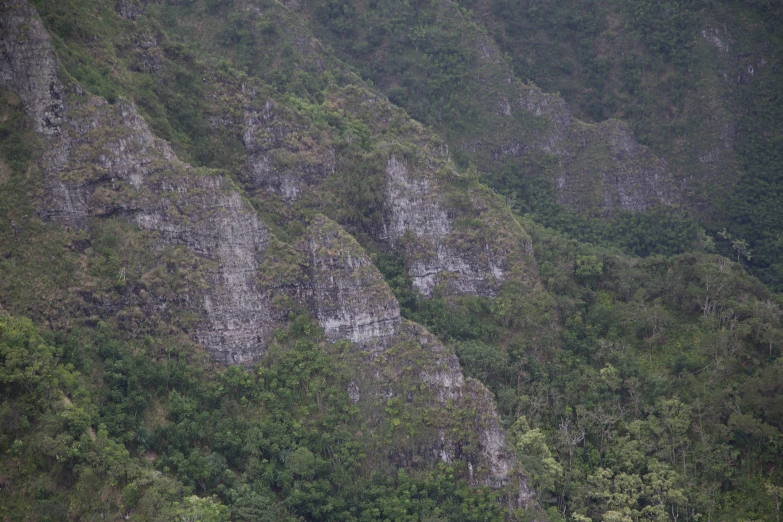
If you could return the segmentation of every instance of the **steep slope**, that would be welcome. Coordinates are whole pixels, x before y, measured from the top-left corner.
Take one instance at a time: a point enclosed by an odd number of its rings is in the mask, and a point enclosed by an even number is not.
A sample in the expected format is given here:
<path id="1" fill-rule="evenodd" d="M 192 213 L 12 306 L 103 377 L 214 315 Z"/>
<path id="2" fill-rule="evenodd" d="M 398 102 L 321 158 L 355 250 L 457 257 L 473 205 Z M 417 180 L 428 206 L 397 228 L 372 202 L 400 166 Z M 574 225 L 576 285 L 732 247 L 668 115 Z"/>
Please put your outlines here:
<path id="1" fill-rule="evenodd" d="M 257 337 L 261 347 L 273 321 L 252 280 L 252 268 L 261 262 L 269 233 L 217 172 L 200 171 L 180 162 L 166 143 L 155 138 L 132 106 L 123 100 L 112 106 L 88 94 L 74 82 L 67 91 L 56 78 L 55 63 L 41 26 L 37 28 L 38 39 L 28 45 L 43 57 L 38 63 L 51 88 L 30 82 L 20 86 L 10 80 L 6 87 L 41 98 L 27 104 L 30 117 L 38 118 L 37 129 L 45 128 L 50 150 L 45 159 L 44 203 L 39 216 L 82 229 L 90 216 L 118 216 L 146 230 L 156 231 L 167 244 L 182 244 L 196 254 L 210 256 L 219 266 L 210 290 L 224 294 L 204 297 L 204 310 L 227 334 L 215 334 L 209 344 L 219 351 Z M 439 283 L 451 294 L 493 295 L 506 277 L 523 280 L 535 290 L 537 282 L 528 266 L 533 264 L 529 239 L 498 200 L 473 180 L 458 174 L 436 140 L 397 110 L 365 89 L 353 87 L 332 92 L 321 110 L 369 130 L 368 138 L 376 141 L 368 152 L 341 151 L 356 168 L 381 160 L 386 163 L 376 194 L 378 209 L 368 209 L 374 222 L 364 227 L 380 246 L 401 251 L 416 286 L 426 295 Z M 249 153 L 240 180 L 257 199 L 280 198 L 282 205 L 295 200 L 301 206 L 283 214 L 298 221 L 318 207 L 350 223 L 338 211 L 353 203 L 338 185 L 345 179 L 328 164 L 313 178 L 298 156 L 314 157 L 306 147 L 292 149 L 285 139 L 291 128 L 273 109 L 274 102 L 246 84 L 236 85 L 224 80 L 219 86 L 224 97 L 234 86 L 246 113 L 237 127 L 224 117 L 216 122 L 215 130 L 240 131 Z M 279 172 L 280 157 L 296 167 L 286 175 L 295 192 L 281 192 L 268 184 L 270 176 L 258 175 L 260 165 L 268 163 L 270 172 Z M 243 316 L 241 302 L 252 303 L 250 315 L 229 326 L 230 311 Z M 21 75 L 23 52 L 10 55 L 8 68 Z M 62 121 L 48 124 L 40 106 L 54 107 Z M 267 141 L 263 155 L 254 144 L 262 135 L 282 137 L 276 141 Z M 400 147 L 406 138 L 420 145 L 416 152 Z M 13 22 L 20 26 L 31 13 L 22 11 Z M 300 124 L 300 133 L 314 126 L 306 120 Z M 223 213 L 235 214 L 237 224 L 219 215 Z M 236 354 L 235 361 L 249 360 L 249 356 Z M 449 190 L 438 189 L 436 183 L 453 187 Z M 231 341 L 232 331 L 243 340 Z M 281 117 L 294 117 L 290 108 Z M 324 175 L 333 175 L 326 188 Z M 257 323 L 246 332 L 242 325 Z M 201 201 L 192 200 L 200 192 Z M 259 125 L 265 115 L 266 126 Z"/>
<path id="2" fill-rule="evenodd" d="M 45 23 L 22 0 L 8 0 L 0 11 L 0 391 L 0 513 L 9 519 L 220 520 L 499 520 L 772 519 L 781 498 L 781 301 L 740 265 L 742 241 L 732 259 L 709 252 L 709 237 L 695 253 L 637 258 L 612 248 L 580 243 L 525 218 L 520 222 L 473 168 L 460 169 L 450 155 L 463 149 L 441 140 L 353 73 L 308 31 L 309 6 L 263 1 L 116 2 L 88 0 L 34 1 Z M 513 120 L 542 111 L 531 133 L 535 150 L 515 160 L 549 176 L 576 157 L 592 172 L 613 154 L 619 167 L 655 174 L 657 161 L 612 122 L 590 126 L 566 117 L 574 108 L 534 88 L 519 93 L 513 81 L 507 92 L 488 87 L 475 98 L 508 97 Z M 403 90 L 386 86 L 393 100 L 418 84 L 423 94 L 472 64 L 435 45 L 471 16 L 451 3 L 373 3 L 396 33 L 374 40 L 392 49 L 403 33 L 435 59 L 422 74 L 402 76 Z M 347 3 L 323 2 L 313 13 L 366 54 L 360 23 L 368 11 L 350 12 Z M 579 201 L 607 201 L 605 188 L 585 183 Z M 450 116 L 455 137 L 469 108 L 454 105 Z M 583 132 L 585 149 L 575 152 L 569 140 Z M 631 211 L 603 208 L 622 224 Z M 615 193 L 635 206 L 637 188 Z M 588 220 L 566 212 L 573 230 Z M 480 27 L 462 38 L 476 46 Z M 406 26 L 420 14 L 432 23 Z"/>
<path id="3" fill-rule="evenodd" d="M 773 93 L 779 81 L 781 6 L 764 2 L 640 1 L 543 2 L 524 0 L 395 3 L 335 0 L 318 6 L 308 4 L 298 8 L 345 59 L 415 117 L 437 128 L 462 161 L 473 161 L 495 189 L 524 200 L 524 207 L 552 225 L 573 234 L 548 203 L 552 199 L 584 215 L 620 216 L 624 226 L 634 221 L 621 211 L 641 212 L 662 204 L 681 220 L 684 209 L 715 237 L 721 252 L 729 256 L 738 237 L 759 255 L 745 261 L 766 282 L 780 286 L 779 248 L 773 230 L 779 229 L 776 194 L 781 172 L 776 151 L 780 150 L 779 99 Z M 653 226 L 636 224 L 634 236 L 649 234 Z M 733 238 L 718 235 L 725 227 Z M 639 255 L 649 249 L 632 249 Z"/>
<path id="4" fill-rule="evenodd" d="M 196 171 L 180 161 L 166 143 L 154 137 L 132 104 L 121 100 L 113 105 L 87 93 L 75 82 L 66 87 L 58 79 L 58 62 L 50 48 L 48 35 L 34 11 L 24 1 L 5 4 L 4 41 L 15 45 L 5 54 L 3 69 L 9 72 L 2 86 L 16 92 L 21 98 L 37 132 L 44 137 L 46 151 L 43 156 L 43 201 L 38 213 L 41 218 L 77 228 L 87 228 L 89 218 L 116 216 L 146 231 L 155 232 L 160 247 L 182 245 L 197 256 L 214 263 L 205 282 L 205 291 L 177 297 L 190 301 L 189 308 L 205 318 L 193 336 L 221 361 L 238 363 L 251 361 L 268 341 L 272 320 L 266 298 L 256 290 L 255 273 L 269 239 L 268 231 L 251 208 L 218 174 Z M 142 301 L 137 304 L 143 309 L 155 305 Z"/>
<path id="5" fill-rule="evenodd" d="M 779 288 L 781 277 L 777 260 L 781 256 L 772 231 L 779 229 L 777 187 L 781 177 L 777 153 L 780 149 L 780 101 L 773 93 L 781 81 L 779 65 L 783 51 L 780 29 L 783 11 L 778 4 L 763 2 L 638 2 L 632 4 L 604 0 L 577 4 L 569 2 L 543 4 L 527 1 L 461 2 L 474 10 L 511 60 L 517 75 L 533 79 L 546 90 L 560 92 L 575 112 L 588 119 L 620 118 L 627 122 L 641 141 L 664 158 L 671 169 L 686 176 L 690 204 L 711 234 L 726 228 L 733 237 L 746 240 L 754 254 L 748 261 L 757 276 Z M 716 235 L 724 254 L 731 252 L 731 239 Z"/>
<path id="6" fill-rule="evenodd" d="M 277 214 L 275 220 L 282 224 L 318 209 L 370 241 L 365 244 L 401 255 L 417 289 L 427 296 L 440 284 L 447 293 L 462 295 L 495 295 L 504 279 L 520 280 L 535 293 L 538 285 L 528 236 L 497 197 L 472 178 L 458 172 L 447 153 L 447 148 L 436 138 L 379 95 L 357 85 L 329 91 L 321 107 L 304 104 L 295 112 L 272 99 L 268 93 L 246 81 L 240 85 L 224 80 L 220 84 L 222 103 L 242 107 L 244 115 L 241 121 L 221 121 L 215 131 L 240 134 L 248 153 L 239 180 L 259 206 Z M 305 120 L 309 112 L 311 117 L 334 122 L 326 128 Z"/>
<path id="7" fill-rule="evenodd" d="M 521 82 L 513 74 L 496 44 L 466 11 L 455 2 L 419 2 L 405 6 L 392 2 L 331 2 L 318 6 L 303 3 L 299 9 L 319 28 L 319 35 L 338 49 L 343 57 L 371 79 L 397 103 L 409 110 L 414 117 L 431 125 L 442 135 L 461 158 L 472 161 L 487 174 L 513 166 L 514 176 L 544 175 L 553 184 L 559 202 L 578 211 L 599 210 L 608 216 L 616 209 L 642 211 L 658 205 L 674 205 L 684 198 L 677 186 L 678 176 L 667 170 L 663 161 L 645 147 L 639 145 L 627 125 L 617 120 L 608 120 L 599 124 L 588 124 L 575 119 L 563 99 Z"/>
<path id="8" fill-rule="evenodd" d="M 312 292 L 306 298 L 313 308 L 313 315 L 323 327 L 329 341 L 350 340 L 361 350 L 362 356 L 350 358 L 352 366 L 357 367 L 356 378 L 347 384 L 351 398 L 365 413 L 363 417 L 368 425 L 383 421 L 377 410 L 379 404 L 398 404 L 415 429 L 409 433 L 393 431 L 389 446 L 379 446 L 373 452 L 376 465 L 382 468 L 389 466 L 382 455 L 389 454 L 393 465 L 408 469 L 415 468 L 417 462 L 441 461 L 449 463 L 459 460 L 467 463 L 469 480 L 496 488 L 511 486 L 508 501 L 514 507 L 529 507 L 533 501 L 533 495 L 516 465 L 516 458 L 507 446 L 504 433 L 490 393 L 479 381 L 464 378 L 457 357 L 421 326 L 401 319 L 398 305 L 388 286 L 359 245 L 335 223 L 322 216 L 317 216 L 299 249 L 309 261 Z M 463 425 L 464 419 L 473 417 L 469 425 Z M 371 435 L 377 428 L 367 427 Z M 402 406 L 402 397 L 408 405 Z"/>
<path id="9" fill-rule="evenodd" d="M 61 265 L 93 265 L 98 243 L 107 242 L 104 255 L 110 259 L 120 253 L 122 260 L 108 276 L 113 282 L 100 289 L 100 273 L 76 269 L 77 279 L 57 283 L 54 290 L 66 300 L 80 295 L 80 307 L 46 309 L 35 303 L 41 321 L 119 326 L 118 337 L 139 343 L 139 334 L 165 331 L 181 345 L 185 338 L 204 347 L 214 360 L 227 364 L 249 364 L 259 360 L 288 318 L 304 311 L 317 320 L 328 343 L 348 341 L 355 354 L 354 366 L 363 380 L 348 386 L 368 409 L 399 396 L 416 397 L 410 411 L 423 425 L 415 443 L 407 436 L 395 439 L 395 452 L 376 447 L 373 460 L 411 469 L 433 467 L 438 461 L 467 463 L 466 480 L 504 490 L 509 507 L 532 507 L 534 500 L 513 453 L 508 450 L 491 394 L 479 382 L 463 379 L 456 357 L 420 326 L 401 320 L 397 301 L 362 247 L 336 223 L 313 211 L 320 208 L 345 218 L 337 209 L 350 203 L 338 187 L 347 181 L 332 167 L 309 179 L 307 168 L 290 168 L 297 191 L 282 190 L 253 168 L 261 161 L 252 146 L 261 134 L 259 118 L 280 126 L 281 122 L 270 117 L 273 100 L 262 99 L 267 113 L 253 109 L 258 80 L 247 80 L 232 94 L 246 96 L 242 136 L 249 153 L 237 179 L 249 187 L 250 203 L 226 170 L 197 168 L 179 159 L 170 145 L 153 134 L 133 103 L 119 96 L 113 103 L 89 93 L 62 68 L 50 45 L 50 38 L 35 11 L 23 0 L 13 0 L 2 5 L 3 62 L 2 87 L 21 99 L 21 105 L 43 145 L 43 153 L 32 155 L 25 183 L 39 192 L 24 195 L 37 214 L 25 216 L 26 237 L 37 227 L 72 248 L 58 253 Z M 372 244 L 400 253 L 419 283 L 426 295 L 437 285 L 453 295 L 495 295 L 507 279 L 522 283 L 532 292 L 539 291 L 529 238 L 496 197 L 472 179 L 458 173 L 449 158 L 437 156 L 437 140 L 376 94 L 361 86 L 333 90 L 322 108 L 342 117 L 377 125 L 369 134 L 380 143 L 358 159 L 358 163 L 386 158 L 385 183 L 379 190 L 379 227 L 355 227 L 369 232 Z M 306 229 L 301 235 L 288 233 L 290 245 L 272 235 L 251 204 L 265 201 L 293 209 L 279 217 Z M 20 280 L 36 247 L 26 250 L 17 237 L 2 246 L 21 263 L 4 265 L 8 281 Z M 403 142 L 376 138 L 399 133 L 428 146 L 413 153 Z M 147 274 L 161 266 L 187 280 L 152 281 Z M 11 311 L 22 313 L 24 304 L 6 292 L 0 302 Z M 490 226 L 498 232 L 482 242 L 474 241 Z M 395 118 L 383 123 L 369 103 Z M 221 118 L 214 128 L 231 128 L 231 118 Z M 462 418 L 473 415 L 473 429 L 463 429 Z M 4 201 L 12 213 L 22 202 Z M 334 162 L 352 151 L 336 150 Z M 304 128 L 316 128 L 305 112 Z M 467 197 L 468 205 L 448 198 Z M 408 372 L 414 362 L 421 370 Z M 285 131 L 267 134 L 285 137 Z"/>

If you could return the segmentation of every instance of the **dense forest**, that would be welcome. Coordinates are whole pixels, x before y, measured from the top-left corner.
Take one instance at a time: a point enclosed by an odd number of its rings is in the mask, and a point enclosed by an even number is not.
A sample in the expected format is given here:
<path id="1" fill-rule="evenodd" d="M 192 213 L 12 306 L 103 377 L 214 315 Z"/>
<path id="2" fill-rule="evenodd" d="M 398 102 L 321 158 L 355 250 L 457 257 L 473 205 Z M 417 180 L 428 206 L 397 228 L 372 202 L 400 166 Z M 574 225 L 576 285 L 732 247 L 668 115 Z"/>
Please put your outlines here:
<path id="1" fill-rule="evenodd" d="M 778 521 L 783 500 L 783 110 L 783 5 L 772 1 L 532 0 L 0 0 L 0 521 L 166 520 L 187 521 Z"/>

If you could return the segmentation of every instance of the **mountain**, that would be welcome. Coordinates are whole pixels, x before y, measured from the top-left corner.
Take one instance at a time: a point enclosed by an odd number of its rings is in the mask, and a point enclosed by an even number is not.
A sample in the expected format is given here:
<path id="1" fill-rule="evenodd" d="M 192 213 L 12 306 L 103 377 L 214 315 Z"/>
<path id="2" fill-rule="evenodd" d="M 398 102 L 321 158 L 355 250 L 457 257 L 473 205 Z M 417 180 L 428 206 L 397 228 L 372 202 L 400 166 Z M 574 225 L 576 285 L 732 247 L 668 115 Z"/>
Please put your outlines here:
<path id="1" fill-rule="evenodd" d="M 686 60 L 654 31 L 641 37 L 629 29 L 638 12 L 596 2 L 596 14 L 573 21 L 573 5 L 539 7 L 567 25 L 570 34 L 540 21 L 528 3 L 217 1 L 3 0 L 0 11 L 0 187 L 0 347 L 3 391 L 0 481 L 3 519 L 268 520 L 617 520 L 769 517 L 779 497 L 781 299 L 747 270 L 774 284 L 775 267 L 750 252 L 774 252 L 774 227 L 740 237 L 742 220 L 726 206 L 765 179 L 743 167 L 744 129 L 729 84 L 706 65 L 743 45 L 763 49 L 751 72 L 737 80 L 764 107 L 762 90 L 778 47 L 751 45 L 776 29 L 766 20 L 744 44 L 706 28 L 683 45 L 700 53 Z M 687 64 L 699 63 L 713 110 L 684 89 L 685 124 L 712 118 L 691 140 L 672 140 L 665 118 L 639 143 L 640 127 L 656 118 L 636 114 L 640 98 L 666 89 L 661 78 L 644 68 L 634 90 L 585 106 L 585 99 L 611 89 L 627 59 L 605 43 L 611 36 L 640 48 L 641 59 L 677 78 Z M 535 60 L 555 44 L 583 75 L 583 52 L 606 46 L 604 84 L 551 95 L 513 71 L 549 71 Z M 700 6 L 683 22 L 678 3 L 669 13 L 681 33 L 735 12 L 730 7 Z M 739 9 L 748 25 L 766 8 L 754 4 Z M 548 72 L 546 88 L 573 81 L 562 72 Z M 590 50 L 572 41 L 589 27 L 595 39 Z M 758 147 L 774 149 L 776 127 L 771 124 Z M 772 194 L 757 216 L 768 221 Z M 727 227 L 711 238 L 711 221 Z"/>
<path id="2" fill-rule="evenodd" d="M 455 2 L 400 2 L 336 0 L 325 3 L 292 3 L 311 20 L 319 37 L 331 44 L 338 54 L 416 118 L 436 128 L 461 162 L 474 162 L 488 185 L 505 194 L 511 194 L 549 225 L 590 240 L 613 234 L 587 216 L 614 217 L 617 223 L 635 228 L 634 235 L 653 236 L 659 245 L 646 245 L 620 235 L 616 242 L 637 256 L 683 250 L 671 241 L 673 222 L 656 231 L 656 219 L 630 218 L 621 211 L 641 212 L 661 207 L 678 220 L 693 218 L 715 236 L 724 255 L 733 252 L 730 238 L 717 235 L 725 229 L 735 239 L 745 240 L 756 257 L 747 260 L 758 277 L 780 290 L 778 222 L 781 138 L 779 88 L 782 9 L 770 2 L 638 1 L 543 2 L 536 0 L 470 0 Z M 581 215 L 565 217 L 553 201 Z M 580 219 L 579 228 L 568 224 Z"/>

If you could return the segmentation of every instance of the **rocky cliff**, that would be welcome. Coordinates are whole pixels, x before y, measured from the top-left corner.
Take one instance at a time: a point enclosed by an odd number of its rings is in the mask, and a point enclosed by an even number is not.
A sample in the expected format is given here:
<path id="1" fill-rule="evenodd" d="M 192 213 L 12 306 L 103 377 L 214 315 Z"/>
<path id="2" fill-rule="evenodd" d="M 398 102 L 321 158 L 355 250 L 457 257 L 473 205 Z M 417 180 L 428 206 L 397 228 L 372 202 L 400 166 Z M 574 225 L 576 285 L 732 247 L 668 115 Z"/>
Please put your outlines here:
<path id="1" fill-rule="evenodd" d="M 308 230 L 306 238 L 300 247 L 309 266 L 307 272 L 311 291 L 305 298 L 306 303 L 323 328 L 327 339 L 331 341 L 349 340 L 363 349 L 378 352 L 389 346 L 398 337 L 401 319 L 399 305 L 380 274 L 358 243 L 335 223 L 319 215 Z"/>
<path id="2" fill-rule="evenodd" d="M 272 324 L 265 297 L 256 289 L 255 274 L 269 238 L 269 232 L 246 202 L 218 175 L 197 171 L 177 158 L 167 143 L 154 137 L 134 106 L 125 100 L 112 105 L 87 93 L 75 82 L 65 88 L 58 78 L 59 64 L 49 44 L 48 35 L 37 16 L 24 2 L 5 5 L 14 16 L 4 16 L 4 31 L 14 42 L 13 51 L 4 55 L 3 70 L 17 72 L 4 78 L 3 87 L 17 93 L 25 102 L 25 107 L 37 131 L 46 138 L 46 150 L 42 159 L 44 170 L 44 200 L 39 210 L 41 218 L 77 228 L 87 228 L 89 218 L 115 216 L 148 231 L 159 233 L 159 249 L 166 245 L 183 245 L 199 257 L 215 262 L 206 291 L 189 296 L 193 310 L 205 318 L 193 336 L 218 359 L 230 363 L 249 362 L 263 350 Z M 19 58 L 30 59 L 22 65 Z"/>
<path id="3" fill-rule="evenodd" d="M 399 465 L 461 460 L 469 463 L 471 481 L 495 487 L 512 487 L 514 504 L 527 507 L 533 500 L 513 454 L 508 451 L 491 395 L 479 382 L 463 378 L 456 356 L 420 326 L 401 320 L 398 302 L 363 247 L 336 222 L 312 211 L 320 208 L 368 236 L 370 243 L 401 254 L 418 290 L 428 296 L 436 286 L 451 294 L 493 296 L 507 279 L 522 282 L 534 293 L 538 285 L 529 237 L 492 193 L 456 170 L 442 145 L 426 130 L 364 86 L 333 90 L 329 113 L 345 119 L 375 143 L 356 152 L 351 139 L 319 126 L 295 109 L 277 108 L 270 98 L 259 100 L 260 91 L 231 83 L 244 103 L 241 116 L 214 117 L 216 132 L 236 132 L 239 128 L 246 155 L 237 172 L 196 167 L 180 159 L 169 143 L 155 136 L 133 102 L 119 97 L 113 104 L 86 91 L 60 64 L 51 47 L 49 35 L 34 10 L 23 0 L 2 3 L 1 87 L 20 97 L 33 128 L 43 141 L 45 150 L 36 156 L 41 193 L 35 197 L 36 215 L 56 234 L 79 236 L 81 244 L 98 246 L 102 229 L 117 224 L 108 244 L 116 245 L 117 235 L 139 235 L 138 243 L 129 242 L 125 261 L 116 268 L 114 287 L 84 300 L 83 309 L 62 311 L 76 321 L 120 321 L 120 316 L 134 316 L 124 335 L 155 328 L 181 331 L 223 364 L 249 364 L 263 355 L 275 328 L 285 322 L 289 312 L 305 311 L 318 321 L 328 342 L 349 342 L 362 378 L 347 386 L 371 410 L 379 401 L 408 396 L 423 427 L 417 443 L 397 438 L 390 459 Z M 339 170 L 355 152 L 358 166 L 379 163 L 376 217 L 363 225 L 353 224 L 339 208 L 350 204 Z M 134 260 L 143 255 L 173 273 L 189 271 L 188 283 L 144 284 L 145 271 L 127 287 Z M 289 243 L 274 237 L 253 206 L 265 202 L 283 210 L 281 220 L 306 228 Z M 59 255 L 89 265 L 95 250 L 86 247 Z M 394 140 L 400 134 L 423 145 L 417 151 Z M 65 293 L 91 293 L 72 281 L 59 290 Z M 95 286 L 90 270 L 80 272 L 79 285 Z M 3 306 L 13 309 L 14 303 L 3 297 Z M 116 253 L 110 247 L 104 254 L 109 259 Z M 172 262 L 170 251 L 183 253 Z"/>
<path id="4" fill-rule="evenodd" d="M 35 130 L 46 135 L 56 135 L 64 119 L 63 88 L 57 76 L 58 61 L 51 49 L 49 36 L 40 20 L 25 0 L 4 2 L 3 6 L 4 14 L 0 31 L 2 35 L 2 60 L 0 64 L 0 78 L 6 88 L 15 92 L 22 98 Z"/>
<path id="5" fill-rule="evenodd" d="M 239 178 L 247 193 L 261 206 L 274 209 L 278 223 L 296 223 L 316 208 L 356 234 L 371 241 L 365 245 L 400 253 L 415 287 L 426 297 L 438 286 L 447 294 L 494 296 L 507 278 L 521 281 L 534 292 L 539 286 L 529 237 L 497 196 L 470 177 L 459 173 L 448 153 L 448 147 L 387 100 L 360 84 L 333 90 L 311 118 L 324 118 L 335 125 L 317 124 L 307 117 L 307 110 L 293 109 L 275 101 L 268 89 L 253 86 L 252 81 L 239 84 L 221 79 L 218 106 L 241 108 L 242 118 L 212 118 L 216 132 L 241 134 L 246 153 Z"/>

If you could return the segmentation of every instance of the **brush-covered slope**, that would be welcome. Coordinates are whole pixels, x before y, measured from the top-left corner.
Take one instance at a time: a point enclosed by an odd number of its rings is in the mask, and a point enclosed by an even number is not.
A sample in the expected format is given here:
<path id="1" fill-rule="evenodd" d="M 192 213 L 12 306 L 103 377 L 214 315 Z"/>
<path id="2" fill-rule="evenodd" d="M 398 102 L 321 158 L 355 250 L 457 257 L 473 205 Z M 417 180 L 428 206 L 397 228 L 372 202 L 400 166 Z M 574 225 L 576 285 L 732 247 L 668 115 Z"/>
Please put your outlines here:
<path id="1" fill-rule="evenodd" d="M 335 47 L 344 58 L 373 80 L 377 86 L 418 119 L 431 125 L 441 133 L 459 157 L 474 162 L 481 171 L 489 173 L 514 165 L 515 176 L 524 176 L 527 170 L 538 171 L 548 164 L 547 178 L 556 186 L 557 200 L 570 208 L 583 211 L 599 209 L 608 214 L 618 209 L 641 211 L 659 205 L 672 205 L 681 200 L 674 178 L 661 159 L 637 142 L 628 126 L 616 119 L 590 125 L 576 119 L 563 99 L 517 79 L 496 43 L 476 19 L 456 2 L 366 2 L 332 1 L 316 5 L 300 3 L 297 8 L 320 29 L 318 34 Z"/>

